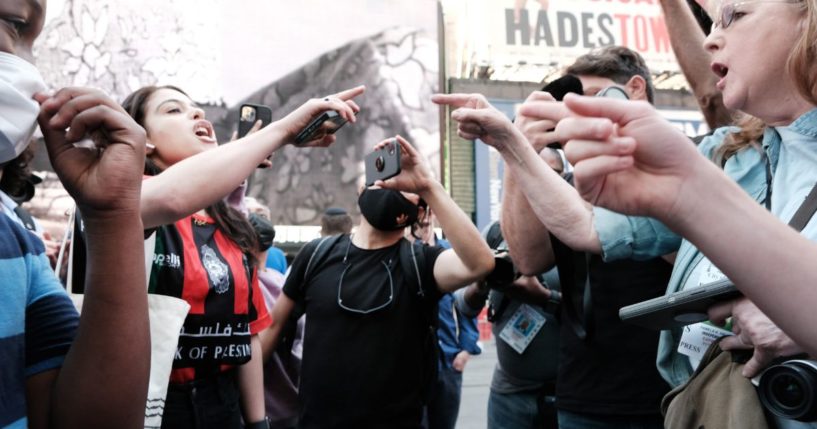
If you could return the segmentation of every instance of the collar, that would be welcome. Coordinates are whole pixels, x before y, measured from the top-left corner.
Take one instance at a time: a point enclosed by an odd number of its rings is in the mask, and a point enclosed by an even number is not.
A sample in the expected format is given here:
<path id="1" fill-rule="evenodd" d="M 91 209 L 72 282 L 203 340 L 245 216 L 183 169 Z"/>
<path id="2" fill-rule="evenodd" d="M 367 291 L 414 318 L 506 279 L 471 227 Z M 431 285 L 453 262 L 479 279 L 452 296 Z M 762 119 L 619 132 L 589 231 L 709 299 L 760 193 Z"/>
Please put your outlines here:
<path id="1" fill-rule="evenodd" d="M 762 143 L 762 147 L 768 157 L 773 175 L 775 173 L 778 161 L 782 139 L 776 127 L 765 127 Z M 810 138 L 817 139 L 817 108 L 813 108 L 799 117 L 793 122 L 785 128 L 802 135 Z"/>
<path id="2" fill-rule="evenodd" d="M 2 205 L 2 210 L 7 212 L 11 214 L 18 205 L 15 201 L 8 196 L 5 192 L 0 191 L 0 205 Z"/>

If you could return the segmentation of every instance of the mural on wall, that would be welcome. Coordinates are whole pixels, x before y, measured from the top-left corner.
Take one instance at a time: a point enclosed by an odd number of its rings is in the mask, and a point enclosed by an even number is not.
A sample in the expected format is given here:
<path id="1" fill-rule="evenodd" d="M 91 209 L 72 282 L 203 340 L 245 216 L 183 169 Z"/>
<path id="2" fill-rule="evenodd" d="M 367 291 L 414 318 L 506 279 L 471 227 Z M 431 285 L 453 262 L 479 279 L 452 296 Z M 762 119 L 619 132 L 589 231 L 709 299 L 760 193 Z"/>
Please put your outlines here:
<path id="1" fill-rule="evenodd" d="M 239 106 L 245 102 L 270 105 L 274 118 L 282 117 L 310 98 L 323 96 L 360 84 L 367 85 L 367 92 L 357 100 L 362 109 L 356 124 L 348 125 L 338 132 L 338 142 L 329 148 L 299 149 L 289 145 L 274 155 L 272 168 L 258 170 L 250 179 L 250 194 L 270 206 L 274 224 L 317 225 L 323 209 L 338 205 L 355 214 L 358 188 L 362 184 L 363 158 L 375 143 L 396 134 L 404 135 L 427 156 L 437 174 L 439 170 L 438 108 L 430 102 L 430 95 L 437 89 L 438 49 L 435 36 L 415 27 L 397 26 L 372 31 L 370 36 L 349 40 L 335 48 L 319 52 L 307 64 L 293 65 L 290 73 L 264 81 L 262 75 L 256 79 L 256 91 L 227 103 L 223 100 L 231 82 L 219 65 L 230 43 L 224 41 L 218 15 L 223 3 L 212 0 L 151 0 L 139 2 L 92 0 L 65 0 L 59 15 L 48 22 L 36 50 L 39 68 L 52 88 L 67 86 L 91 86 L 99 88 L 118 100 L 142 86 L 156 84 L 176 84 L 204 107 L 208 119 L 214 123 L 220 142 L 226 142 L 236 126 Z M 62 218 L 64 210 L 58 200 L 67 200 L 50 191 L 40 193 L 31 204 L 36 216 Z M 51 189 L 59 186 L 51 173 L 45 186 Z M 257 46 L 249 44 L 243 47 L 258 56 Z M 286 52 L 276 52 L 283 62 L 287 59 Z M 187 13 L 194 7 L 196 14 Z"/>

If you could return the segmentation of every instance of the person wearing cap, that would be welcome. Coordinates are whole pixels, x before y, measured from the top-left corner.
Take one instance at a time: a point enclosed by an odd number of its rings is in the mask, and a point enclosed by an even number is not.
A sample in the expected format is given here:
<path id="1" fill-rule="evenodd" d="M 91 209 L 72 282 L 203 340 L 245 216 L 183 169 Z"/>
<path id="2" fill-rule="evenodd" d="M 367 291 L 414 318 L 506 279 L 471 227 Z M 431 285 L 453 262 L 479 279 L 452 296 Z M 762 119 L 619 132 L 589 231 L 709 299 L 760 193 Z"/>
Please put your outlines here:
<path id="1" fill-rule="evenodd" d="M 330 207 L 324 211 L 324 213 L 321 218 L 321 228 L 320 233 L 322 237 L 340 234 L 347 234 L 351 233 L 353 222 L 351 217 L 345 209 L 337 207 Z"/>

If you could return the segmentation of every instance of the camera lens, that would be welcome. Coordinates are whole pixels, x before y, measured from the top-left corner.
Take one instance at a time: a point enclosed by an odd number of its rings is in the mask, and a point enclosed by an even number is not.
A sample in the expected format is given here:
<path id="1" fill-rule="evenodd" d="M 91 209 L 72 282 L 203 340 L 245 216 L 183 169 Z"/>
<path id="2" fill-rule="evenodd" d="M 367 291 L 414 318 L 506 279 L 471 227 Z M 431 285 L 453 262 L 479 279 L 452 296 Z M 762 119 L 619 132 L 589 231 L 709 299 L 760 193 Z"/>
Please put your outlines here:
<path id="1" fill-rule="evenodd" d="M 375 167 L 378 172 L 382 172 L 385 166 L 385 162 L 384 157 L 380 156 L 375 159 Z"/>
<path id="2" fill-rule="evenodd" d="M 795 408 L 804 401 L 804 395 L 803 386 L 801 386 L 798 379 L 787 374 L 782 374 L 772 381 L 771 390 L 772 394 L 783 407 L 790 408 Z"/>
<path id="3" fill-rule="evenodd" d="M 254 122 L 256 117 L 256 112 L 254 107 L 250 106 L 243 106 L 242 105 L 240 117 L 241 115 L 241 121 L 250 122 Z"/>
<path id="4" fill-rule="evenodd" d="M 808 422 L 817 419 L 817 367 L 809 361 L 802 361 L 792 360 L 769 368 L 761 377 L 758 388 L 758 392 L 761 402 L 768 410 L 777 415 L 784 418 Z"/>

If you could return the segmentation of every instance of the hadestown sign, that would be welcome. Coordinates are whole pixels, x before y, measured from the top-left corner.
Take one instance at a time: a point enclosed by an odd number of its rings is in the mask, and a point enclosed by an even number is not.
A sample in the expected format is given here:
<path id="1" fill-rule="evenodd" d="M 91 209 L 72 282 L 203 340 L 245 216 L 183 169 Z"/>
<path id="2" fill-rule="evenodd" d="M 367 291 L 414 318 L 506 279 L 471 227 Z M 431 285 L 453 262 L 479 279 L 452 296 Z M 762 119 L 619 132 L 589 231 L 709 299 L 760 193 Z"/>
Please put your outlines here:
<path id="1" fill-rule="evenodd" d="M 477 31 L 481 37 L 471 46 L 478 61 L 483 60 L 496 65 L 525 64 L 545 64 L 562 66 L 572 63 L 576 58 L 594 48 L 610 45 L 622 45 L 638 51 L 645 59 L 654 73 L 667 71 L 678 72 L 679 68 L 671 48 L 668 32 L 661 8 L 657 0 L 468 0 L 467 22 L 458 19 L 458 25 L 464 25 L 471 29 L 468 33 L 473 34 Z M 479 3 L 484 9 L 478 13 L 474 10 Z"/>

